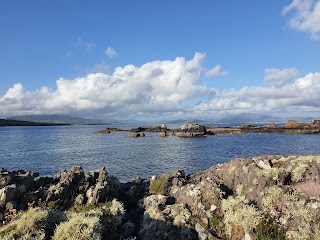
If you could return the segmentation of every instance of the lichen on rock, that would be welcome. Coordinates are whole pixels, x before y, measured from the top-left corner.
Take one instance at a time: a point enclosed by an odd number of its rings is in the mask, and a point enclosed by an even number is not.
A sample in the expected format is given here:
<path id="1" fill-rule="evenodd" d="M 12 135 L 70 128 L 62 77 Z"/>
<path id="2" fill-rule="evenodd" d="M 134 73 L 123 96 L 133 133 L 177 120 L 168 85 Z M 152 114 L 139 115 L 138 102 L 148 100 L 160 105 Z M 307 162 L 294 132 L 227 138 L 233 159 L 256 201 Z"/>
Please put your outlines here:
<path id="1" fill-rule="evenodd" d="M 79 239 L 200 239 L 212 240 L 217 239 L 305 239 L 316 240 L 320 239 L 320 155 L 293 155 L 289 156 L 274 155 L 270 156 L 258 156 L 250 158 L 237 158 L 223 164 L 219 164 L 201 172 L 187 175 L 182 170 L 145 179 L 136 178 L 127 183 L 121 183 L 104 169 L 84 174 L 82 168 L 76 167 L 62 172 L 53 178 L 41 177 L 37 174 L 20 171 L 11 172 L 4 169 L 0 169 L 0 216 L 4 223 L 0 230 L 0 239 L 26 239 L 64 239 L 63 236 Z"/>

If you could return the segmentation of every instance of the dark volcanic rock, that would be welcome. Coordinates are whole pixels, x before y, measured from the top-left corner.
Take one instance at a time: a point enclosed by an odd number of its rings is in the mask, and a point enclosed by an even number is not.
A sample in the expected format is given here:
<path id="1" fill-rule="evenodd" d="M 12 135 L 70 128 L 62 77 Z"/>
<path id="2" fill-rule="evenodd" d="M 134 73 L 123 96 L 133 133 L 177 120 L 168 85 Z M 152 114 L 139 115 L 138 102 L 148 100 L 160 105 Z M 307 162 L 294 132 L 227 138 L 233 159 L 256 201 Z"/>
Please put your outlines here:
<path id="1" fill-rule="evenodd" d="M 57 184 L 50 186 L 48 190 L 46 199 L 46 203 L 50 203 L 55 205 L 54 208 L 59 208 L 63 209 L 70 206 L 75 197 L 80 191 L 84 183 L 85 179 L 85 175 L 81 167 L 77 166 L 78 167 L 74 167 L 67 171 L 66 170 L 62 171 L 56 176 L 54 180 Z"/>
<path id="2" fill-rule="evenodd" d="M 141 127 L 137 127 L 139 128 L 134 128 L 130 130 L 130 131 L 134 133 L 138 133 L 141 132 L 146 131 L 147 128 Z"/>
<path id="3" fill-rule="evenodd" d="M 11 184 L 13 185 L 8 185 L 0 189 L 0 207 L 2 207 L 6 206 L 6 203 L 11 202 L 9 201 L 15 200 L 18 194 L 18 192 L 17 188 L 15 184 Z"/>
<path id="4" fill-rule="evenodd" d="M 202 126 L 198 124 L 192 123 L 194 124 L 187 124 L 183 125 L 178 129 L 174 131 L 174 135 L 180 137 L 196 137 L 203 136 L 207 134 L 206 127 Z"/>
<path id="5" fill-rule="evenodd" d="M 88 178 L 89 182 L 89 186 L 86 191 L 87 202 L 85 203 L 88 205 L 92 204 L 96 204 L 104 202 L 110 198 L 118 197 L 118 194 L 120 190 L 120 183 L 118 179 L 112 176 L 109 176 L 106 170 L 103 167 L 103 169 L 93 172 L 89 173 L 89 177 Z"/>
<path id="6" fill-rule="evenodd" d="M 116 128 L 108 128 L 101 130 L 96 132 L 96 133 L 101 134 L 107 134 L 113 132 L 118 132 L 129 131 L 127 130 Z"/>

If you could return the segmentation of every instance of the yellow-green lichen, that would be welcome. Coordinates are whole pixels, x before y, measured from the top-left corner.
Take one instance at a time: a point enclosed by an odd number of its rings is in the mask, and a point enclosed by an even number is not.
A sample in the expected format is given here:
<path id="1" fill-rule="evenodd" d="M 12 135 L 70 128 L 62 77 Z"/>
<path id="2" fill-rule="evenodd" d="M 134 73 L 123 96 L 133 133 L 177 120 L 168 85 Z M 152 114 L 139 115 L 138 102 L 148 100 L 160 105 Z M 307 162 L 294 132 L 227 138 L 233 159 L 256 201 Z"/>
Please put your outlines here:
<path id="1" fill-rule="evenodd" d="M 230 238 L 232 233 L 232 228 L 237 225 L 242 227 L 243 230 L 246 234 L 254 230 L 257 226 L 259 222 L 260 217 L 260 213 L 254 206 L 249 204 L 248 200 L 243 196 L 236 196 L 238 197 L 229 196 L 228 199 L 224 199 L 221 206 L 224 214 L 223 219 L 226 229 L 226 233 Z"/>

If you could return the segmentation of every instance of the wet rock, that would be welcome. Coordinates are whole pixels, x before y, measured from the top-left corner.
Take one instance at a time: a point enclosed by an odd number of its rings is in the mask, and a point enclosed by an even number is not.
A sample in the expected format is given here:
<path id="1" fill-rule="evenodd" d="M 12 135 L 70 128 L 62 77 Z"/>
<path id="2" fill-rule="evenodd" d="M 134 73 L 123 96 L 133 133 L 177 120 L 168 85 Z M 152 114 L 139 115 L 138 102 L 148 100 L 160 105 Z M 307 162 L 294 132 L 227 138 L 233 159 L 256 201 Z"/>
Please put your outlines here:
<path id="1" fill-rule="evenodd" d="M 138 128 L 134 128 L 130 130 L 132 133 L 137 133 L 141 132 L 146 131 L 147 128 L 139 127 Z"/>
<path id="2" fill-rule="evenodd" d="M 160 132 L 159 135 L 160 137 L 164 137 L 168 136 L 168 133 L 166 132 Z"/>
<path id="3" fill-rule="evenodd" d="M 132 138 L 141 137 L 145 137 L 145 133 L 141 132 L 136 132 L 128 134 L 129 137 L 134 137 Z"/>

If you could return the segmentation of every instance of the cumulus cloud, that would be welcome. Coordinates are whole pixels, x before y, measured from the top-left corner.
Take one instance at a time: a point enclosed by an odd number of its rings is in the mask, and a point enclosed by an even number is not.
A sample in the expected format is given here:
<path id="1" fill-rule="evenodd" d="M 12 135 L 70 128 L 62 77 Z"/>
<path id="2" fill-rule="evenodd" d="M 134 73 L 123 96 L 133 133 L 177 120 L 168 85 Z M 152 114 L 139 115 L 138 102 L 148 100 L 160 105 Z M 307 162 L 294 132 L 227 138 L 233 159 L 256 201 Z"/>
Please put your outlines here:
<path id="1" fill-rule="evenodd" d="M 57 80 L 55 89 L 43 87 L 35 91 L 27 91 L 20 83 L 16 84 L 0 97 L 1 117 L 26 114 L 43 114 L 64 113 L 80 115 L 79 113 L 112 117 L 132 118 L 137 117 L 149 118 L 162 117 L 210 117 L 220 114 L 247 112 L 289 112 L 293 113 L 311 111 L 318 113 L 320 109 L 320 73 L 310 73 L 299 78 L 299 72 L 296 68 L 274 69 L 265 69 L 265 80 L 270 85 L 264 86 L 248 86 L 238 89 L 218 89 L 205 87 L 198 81 L 205 73 L 202 65 L 205 55 L 197 52 L 192 59 L 188 60 L 182 57 L 178 57 L 173 60 L 148 62 L 141 66 L 127 65 L 123 67 L 118 67 L 110 74 L 98 72 L 91 73 L 86 76 L 73 79 L 61 78 Z"/>
<path id="2" fill-rule="evenodd" d="M 283 9 L 282 14 L 285 15 L 293 11 L 293 15 L 289 21 L 289 26 L 294 29 L 297 30 L 310 33 L 312 38 L 316 40 L 320 40 L 320 0 L 293 0 L 290 4 Z"/>
<path id="3" fill-rule="evenodd" d="M 118 54 L 114 48 L 110 47 L 108 47 L 105 51 L 104 53 L 106 53 L 104 54 L 110 58 L 112 58 L 118 55 Z"/>
<path id="4" fill-rule="evenodd" d="M 293 81 L 298 77 L 299 77 L 300 74 L 298 70 L 294 68 L 290 68 L 278 69 L 273 68 L 271 69 L 265 69 L 265 81 L 273 87 L 281 87 L 288 83 L 288 82 Z"/>
<path id="5" fill-rule="evenodd" d="M 222 66 L 218 64 L 219 65 L 217 65 L 211 69 L 206 71 L 205 72 L 205 76 L 209 78 L 213 78 L 219 76 L 225 76 L 229 74 L 228 72 L 224 71 L 225 72 L 221 71 L 222 67 Z"/>
<path id="6" fill-rule="evenodd" d="M 23 95 L 24 89 L 22 85 L 23 84 L 17 83 L 17 84 L 13 84 L 15 85 L 7 91 L 7 92 L 3 97 L 3 99 L 16 99 L 18 100 L 22 98 L 24 94 Z"/>
<path id="7" fill-rule="evenodd" d="M 194 111 L 199 112 L 213 111 L 223 113 L 250 112 L 254 111 L 271 112 L 282 112 L 280 113 L 291 112 L 293 113 L 310 111 L 319 113 L 320 107 L 320 95 L 318 94 L 320 91 L 320 73 L 309 73 L 303 77 L 299 78 L 292 82 L 289 82 L 285 80 L 281 81 L 281 85 L 267 87 L 247 86 L 240 89 L 229 89 L 217 91 L 215 96 L 211 101 L 194 106 Z M 288 79 L 285 75 L 283 79 Z"/>
<path id="8" fill-rule="evenodd" d="M 35 113 L 33 111 L 45 113 L 88 111 L 97 111 L 107 113 L 123 114 L 124 115 L 133 113 L 164 112 L 177 111 L 183 109 L 183 101 L 200 96 L 206 89 L 196 85 L 197 80 L 199 79 L 202 71 L 201 63 L 204 58 L 204 54 L 196 53 L 193 59 L 189 60 L 179 57 L 172 61 L 156 61 L 147 63 L 139 67 L 132 65 L 128 65 L 124 67 L 117 67 L 112 74 L 96 73 L 92 73 L 84 77 L 69 80 L 61 78 L 56 81 L 56 90 L 51 90 L 47 88 L 43 88 L 35 92 L 26 92 L 21 84 L 16 84 L 13 88 L 9 89 L 5 95 L 0 97 L 0 107 L 4 115 L 29 114 Z"/>

